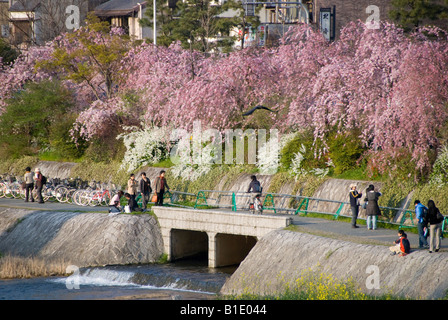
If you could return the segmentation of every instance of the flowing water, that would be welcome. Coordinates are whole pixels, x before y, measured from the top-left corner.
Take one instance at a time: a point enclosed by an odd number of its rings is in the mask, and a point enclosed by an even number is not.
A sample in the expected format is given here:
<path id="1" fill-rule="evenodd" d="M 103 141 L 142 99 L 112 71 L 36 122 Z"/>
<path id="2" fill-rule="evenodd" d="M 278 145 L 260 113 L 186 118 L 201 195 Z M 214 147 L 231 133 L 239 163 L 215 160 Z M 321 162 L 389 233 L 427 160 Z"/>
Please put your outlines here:
<path id="1" fill-rule="evenodd" d="M 217 294 L 227 279 L 236 267 L 214 269 L 210 269 L 204 263 L 188 260 L 169 264 L 154 265 L 111 266 L 81 269 L 68 277 L 53 277 L 26 279 L 0 280 L 0 300 L 85 300 L 108 299 L 138 299 L 161 300 L 208 300 L 215 299 Z"/>

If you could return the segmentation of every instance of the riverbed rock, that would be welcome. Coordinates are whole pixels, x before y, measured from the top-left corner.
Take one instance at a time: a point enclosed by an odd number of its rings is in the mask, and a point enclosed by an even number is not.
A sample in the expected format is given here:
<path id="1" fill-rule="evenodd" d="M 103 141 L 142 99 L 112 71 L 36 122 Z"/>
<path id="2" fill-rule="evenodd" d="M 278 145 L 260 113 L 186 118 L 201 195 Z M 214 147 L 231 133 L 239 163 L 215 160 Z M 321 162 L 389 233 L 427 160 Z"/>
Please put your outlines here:
<path id="1" fill-rule="evenodd" d="M 415 251 L 406 256 L 391 256 L 387 246 L 360 244 L 291 231 L 281 230 L 272 232 L 261 238 L 238 268 L 221 289 L 221 294 L 241 294 L 245 292 L 260 294 L 274 294 L 284 291 L 286 283 L 291 283 L 305 273 L 310 272 L 316 272 L 320 274 L 331 275 L 336 279 L 345 280 L 351 278 L 362 292 L 372 295 L 378 295 L 389 294 L 416 299 L 438 299 L 446 296 L 448 288 L 448 252 L 430 253 L 426 250 Z"/>
<path id="2" fill-rule="evenodd" d="M 103 213 L 60 212 L 50 211 L 32 211 L 1 208 L 0 213 L 0 253 L 14 256 L 43 258 L 49 261 L 67 261 L 79 267 L 115 264 L 127 264 L 150 263 L 157 261 L 163 253 L 163 241 L 157 221 L 153 216 L 147 214 L 137 215 L 120 214 L 113 216 Z"/>

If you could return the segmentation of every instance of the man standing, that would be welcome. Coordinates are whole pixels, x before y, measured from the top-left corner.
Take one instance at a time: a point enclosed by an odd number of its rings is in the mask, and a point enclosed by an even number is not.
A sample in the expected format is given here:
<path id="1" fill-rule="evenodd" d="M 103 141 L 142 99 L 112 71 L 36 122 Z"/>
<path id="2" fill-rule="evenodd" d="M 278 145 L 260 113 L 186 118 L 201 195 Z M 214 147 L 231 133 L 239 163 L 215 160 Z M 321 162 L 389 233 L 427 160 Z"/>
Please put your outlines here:
<path id="1" fill-rule="evenodd" d="M 150 192 L 151 194 L 152 190 L 149 178 L 148 179 L 145 172 L 142 172 L 141 174 L 140 187 L 140 191 L 142 195 L 142 209 L 145 210 L 149 201 L 150 197 Z"/>
<path id="2" fill-rule="evenodd" d="M 155 191 L 157 195 L 157 200 L 156 205 L 164 206 L 163 205 L 163 196 L 166 188 L 169 192 L 169 187 L 166 180 L 165 176 L 165 172 L 163 169 L 161 172 L 160 170 L 160 174 L 155 180 Z"/>
<path id="3" fill-rule="evenodd" d="M 419 200 L 415 200 L 414 204 L 415 208 L 416 218 L 418 222 L 417 227 L 418 227 L 419 243 L 419 248 L 427 248 L 428 244 L 427 239 L 424 234 L 425 234 L 426 223 L 423 221 L 426 219 L 426 215 L 428 210 L 428 208 L 422 204 L 421 204 Z"/>
<path id="4" fill-rule="evenodd" d="M 362 193 L 358 193 L 356 184 L 351 184 L 350 187 L 349 198 L 350 196 L 350 202 L 352 214 L 352 218 L 351 225 L 352 223 L 352 228 L 359 228 L 356 224 L 357 219 L 359 211 L 359 200 L 362 196 Z"/>
<path id="5" fill-rule="evenodd" d="M 32 191 L 34 188 L 34 181 L 32 172 L 30 167 L 26 167 L 26 172 L 24 176 L 25 188 L 26 195 L 25 198 L 25 202 L 28 202 L 29 197 L 30 199 L 31 200 L 29 201 L 34 202 L 34 197 L 33 199 Z"/>

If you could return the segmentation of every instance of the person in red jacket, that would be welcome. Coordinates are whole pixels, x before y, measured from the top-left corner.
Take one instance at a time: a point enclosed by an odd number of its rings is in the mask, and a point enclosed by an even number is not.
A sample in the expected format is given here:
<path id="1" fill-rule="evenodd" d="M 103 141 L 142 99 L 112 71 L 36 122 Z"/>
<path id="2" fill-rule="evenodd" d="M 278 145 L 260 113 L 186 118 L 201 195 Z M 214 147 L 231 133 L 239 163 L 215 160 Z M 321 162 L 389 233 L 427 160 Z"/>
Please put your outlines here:
<path id="1" fill-rule="evenodd" d="M 399 254 L 400 256 L 404 256 L 410 253 L 410 244 L 406 234 L 403 230 L 399 230 L 398 233 L 399 239 L 398 239 L 394 242 L 395 244 L 394 246 L 390 247 L 391 252 L 392 251 L 391 255 Z"/>

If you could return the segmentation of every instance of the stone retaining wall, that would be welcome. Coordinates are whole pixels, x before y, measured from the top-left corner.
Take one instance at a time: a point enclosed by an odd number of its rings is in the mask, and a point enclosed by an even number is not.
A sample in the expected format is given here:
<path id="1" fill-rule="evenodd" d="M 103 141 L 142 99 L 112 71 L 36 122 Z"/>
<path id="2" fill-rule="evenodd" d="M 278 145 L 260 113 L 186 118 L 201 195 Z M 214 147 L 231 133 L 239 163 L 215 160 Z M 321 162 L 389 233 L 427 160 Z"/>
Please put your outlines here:
<path id="1" fill-rule="evenodd" d="M 163 253 L 163 243 L 159 227 L 155 218 L 149 215 L 123 215 L 110 216 L 104 213 L 51 212 L 43 211 L 34 212 L 27 210 L 0 208 L 0 253 L 26 257 L 32 256 L 52 260 L 64 260 L 79 267 L 112 264 L 150 263 L 158 260 Z"/>
<path id="2" fill-rule="evenodd" d="M 254 247 L 240 266 L 222 288 L 221 293 L 226 294 L 240 294 L 244 292 L 250 292 L 260 294 L 270 294 L 284 290 L 284 284 L 296 280 L 302 273 L 310 270 L 330 275 L 337 279 L 345 280 L 351 277 L 363 292 L 374 295 L 378 295 L 391 293 L 395 295 L 413 298 L 436 299 L 444 297 L 448 289 L 448 253 L 443 252 L 429 254 L 427 250 L 415 251 L 405 257 L 391 256 L 387 246 L 364 245 L 291 231 L 281 230 L 271 232 L 262 238 Z M 368 288 L 376 283 L 371 281 L 377 273 L 379 288 Z"/>

